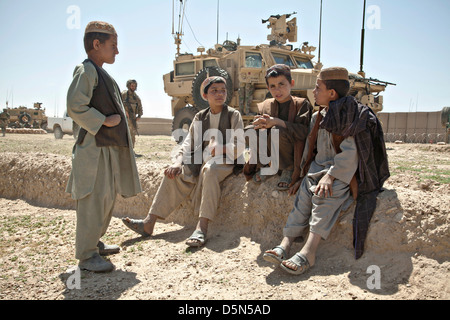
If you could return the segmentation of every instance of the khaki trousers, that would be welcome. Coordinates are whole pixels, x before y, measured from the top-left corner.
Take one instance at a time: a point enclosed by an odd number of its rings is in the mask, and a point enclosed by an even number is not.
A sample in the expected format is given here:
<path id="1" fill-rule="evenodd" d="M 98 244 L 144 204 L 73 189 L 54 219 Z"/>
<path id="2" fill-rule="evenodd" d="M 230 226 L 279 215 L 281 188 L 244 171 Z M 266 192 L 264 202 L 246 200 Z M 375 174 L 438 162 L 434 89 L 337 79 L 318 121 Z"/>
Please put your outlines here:
<path id="1" fill-rule="evenodd" d="M 351 198 L 350 194 L 349 185 L 337 179 L 334 180 L 332 187 L 333 195 L 325 198 L 314 194 L 318 183 L 323 175 L 315 176 L 305 176 L 297 193 L 294 203 L 294 207 L 290 213 L 283 231 L 283 235 L 287 237 L 298 237 L 302 235 L 304 230 L 309 226 L 311 232 L 320 235 L 322 239 L 326 240 L 331 232 L 332 228 L 336 222 L 343 207 L 345 206 L 347 199 Z"/>
<path id="2" fill-rule="evenodd" d="M 201 218 L 206 218 L 210 220 L 214 220 L 218 207 L 221 194 L 221 190 L 220 183 L 232 173 L 234 165 L 226 164 L 218 164 L 212 161 L 208 161 L 202 167 L 198 177 L 194 177 L 187 166 L 182 166 L 182 173 L 173 179 L 169 179 L 165 175 L 156 194 L 149 213 L 163 219 L 167 218 L 170 214 L 178 208 L 184 200 L 190 196 L 193 203 L 195 213 Z"/>
<path id="3" fill-rule="evenodd" d="M 98 164 L 98 171 L 93 191 L 84 198 L 77 200 L 77 206 L 76 211 L 77 215 L 76 236 L 76 258 L 80 260 L 88 259 L 98 251 L 97 245 L 99 240 L 106 232 L 112 217 L 112 213 L 117 195 L 114 176 L 114 168 L 118 169 L 112 162 L 108 152 L 102 150 Z"/>

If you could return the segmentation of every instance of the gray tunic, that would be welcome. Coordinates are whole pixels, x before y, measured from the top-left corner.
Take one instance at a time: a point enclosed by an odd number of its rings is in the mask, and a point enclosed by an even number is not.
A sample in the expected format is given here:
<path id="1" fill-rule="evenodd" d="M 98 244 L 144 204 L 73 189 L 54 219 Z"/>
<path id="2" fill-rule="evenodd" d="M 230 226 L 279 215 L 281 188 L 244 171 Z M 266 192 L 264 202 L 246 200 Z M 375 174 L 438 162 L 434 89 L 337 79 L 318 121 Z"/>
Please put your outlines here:
<path id="1" fill-rule="evenodd" d="M 353 137 L 349 137 L 343 140 L 340 146 L 342 152 L 337 155 L 333 145 L 331 133 L 323 129 L 319 129 L 317 140 L 317 154 L 315 158 L 311 163 L 310 168 L 307 174 L 304 178 L 295 199 L 294 207 L 289 216 L 283 232 L 285 236 L 293 237 L 297 237 L 301 235 L 306 227 L 310 226 L 310 231 L 320 235 L 323 239 L 327 238 L 340 213 L 343 206 L 348 204 L 346 200 L 353 200 L 350 195 L 349 184 L 357 169 L 358 163 L 357 148 Z M 322 177 L 327 173 L 335 178 L 332 188 L 333 195 L 326 198 L 314 194 L 317 185 Z M 317 111 L 312 118 L 310 129 L 311 131 L 317 117 Z M 302 167 L 306 161 L 307 154 L 305 153 L 302 160 Z M 308 150 L 308 143 L 306 143 L 305 150 Z M 325 115 L 326 111 L 321 111 Z"/>
<path id="2" fill-rule="evenodd" d="M 74 71 L 73 80 L 69 88 L 67 98 L 67 111 L 70 117 L 83 128 L 88 131 L 81 145 L 75 145 L 73 150 L 72 169 L 66 190 L 66 192 L 71 193 L 73 199 L 81 199 L 90 194 L 93 190 L 97 175 L 100 156 L 101 152 L 108 153 L 111 160 L 113 175 L 113 179 L 117 193 L 125 197 L 133 196 L 141 192 L 141 187 L 135 160 L 133 149 L 128 147 L 96 147 L 95 135 L 101 127 L 106 117 L 97 110 L 88 106 L 98 82 L 98 76 L 95 67 L 90 62 L 86 62 L 77 66 Z M 113 97 L 118 103 L 123 108 L 120 92 L 116 88 Z M 129 146 L 133 146 L 129 135 L 128 133 Z M 112 187 L 110 186 L 103 186 L 106 188 Z"/>

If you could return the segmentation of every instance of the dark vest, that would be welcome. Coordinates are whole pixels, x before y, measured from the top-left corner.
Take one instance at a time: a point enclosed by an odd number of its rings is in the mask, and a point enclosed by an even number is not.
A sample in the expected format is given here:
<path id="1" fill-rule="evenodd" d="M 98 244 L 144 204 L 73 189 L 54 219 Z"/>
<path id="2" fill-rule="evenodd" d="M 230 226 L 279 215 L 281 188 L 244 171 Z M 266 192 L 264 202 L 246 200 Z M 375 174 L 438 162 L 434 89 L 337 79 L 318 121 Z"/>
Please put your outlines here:
<path id="1" fill-rule="evenodd" d="M 220 117 L 218 130 L 222 136 L 222 140 L 223 144 L 227 144 L 226 137 L 226 130 L 231 128 L 231 119 L 235 109 L 228 106 L 224 105 Z M 209 115 L 210 108 L 207 108 L 199 112 L 198 120 L 202 122 L 202 129 L 201 136 L 196 139 L 198 142 L 203 140 L 201 149 L 203 154 L 204 149 L 209 145 L 209 141 L 203 141 L 204 136 L 206 131 L 210 128 Z M 194 137 L 195 136 L 191 136 L 191 147 L 190 164 L 183 164 L 188 166 L 194 176 L 198 176 L 202 167 L 203 163 L 199 164 L 195 164 L 194 160 L 194 156 L 195 150 L 199 147 L 194 145 Z M 200 134 L 200 132 L 194 132 L 194 135 Z M 235 165 L 237 162 L 235 160 Z"/>
<path id="2" fill-rule="evenodd" d="M 126 118 L 120 106 L 114 96 L 114 91 L 116 87 L 117 92 L 120 92 L 118 85 L 103 69 L 99 67 L 90 59 L 86 59 L 83 63 L 92 63 L 96 68 L 98 76 L 98 86 L 94 89 L 92 98 L 88 106 L 97 110 L 105 116 L 109 116 L 115 114 L 119 114 L 121 117 L 121 122 L 116 127 L 107 127 L 103 125 L 99 130 L 95 136 L 97 147 L 104 147 L 115 146 L 128 147 L 128 132 Z M 81 127 L 76 144 L 82 144 L 87 131 Z"/>
<path id="3" fill-rule="evenodd" d="M 305 127 L 309 126 L 312 114 L 313 109 L 307 99 L 294 96 L 292 96 L 291 103 L 289 110 L 288 118 L 288 122 L 295 122 L 296 116 L 299 114 L 303 115 L 303 119 Z M 300 167 L 306 141 L 306 140 L 300 140 L 295 142 L 294 147 L 294 170 L 292 174 L 292 184 L 299 180 L 302 176 Z M 259 110 L 261 114 L 269 114 L 274 117 L 279 117 L 279 103 L 273 98 L 267 99 L 259 105 L 260 110 Z M 252 177 L 248 175 L 246 177 L 248 181 Z"/>

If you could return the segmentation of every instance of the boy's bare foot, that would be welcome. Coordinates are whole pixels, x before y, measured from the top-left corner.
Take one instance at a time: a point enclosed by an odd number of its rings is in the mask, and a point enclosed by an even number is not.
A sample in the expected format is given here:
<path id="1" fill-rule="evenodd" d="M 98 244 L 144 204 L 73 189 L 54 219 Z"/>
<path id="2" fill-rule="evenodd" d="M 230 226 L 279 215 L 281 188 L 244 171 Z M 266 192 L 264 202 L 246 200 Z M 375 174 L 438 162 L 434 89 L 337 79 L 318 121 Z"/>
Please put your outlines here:
<path id="1" fill-rule="evenodd" d="M 147 237 L 152 236 L 154 224 L 153 226 L 149 223 L 145 223 L 144 220 L 138 219 L 131 219 L 127 217 L 122 219 L 122 222 L 129 228 L 135 232 L 145 237 Z"/>

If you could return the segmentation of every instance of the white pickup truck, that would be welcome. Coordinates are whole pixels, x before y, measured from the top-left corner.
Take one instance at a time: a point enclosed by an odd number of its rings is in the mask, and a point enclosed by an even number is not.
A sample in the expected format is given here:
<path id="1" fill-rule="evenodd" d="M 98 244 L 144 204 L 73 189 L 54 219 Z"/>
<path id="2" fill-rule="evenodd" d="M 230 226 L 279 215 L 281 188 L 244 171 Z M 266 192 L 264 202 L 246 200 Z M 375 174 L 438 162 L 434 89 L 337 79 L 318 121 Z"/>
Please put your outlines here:
<path id="1" fill-rule="evenodd" d="M 48 117 L 48 124 L 47 129 L 49 132 L 53 132 L 56 139 L 63 139 L 64 134 L 73 135 L 75 139 L 78 137 L 79 127 L 68 115 L 66 111 L 63 118 L 57 117 Z"/>

